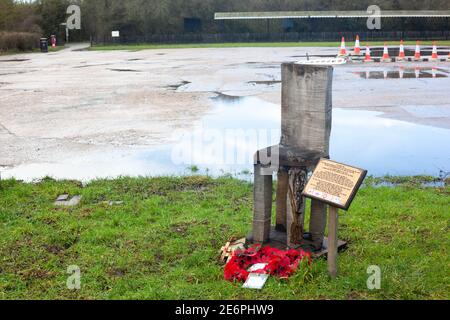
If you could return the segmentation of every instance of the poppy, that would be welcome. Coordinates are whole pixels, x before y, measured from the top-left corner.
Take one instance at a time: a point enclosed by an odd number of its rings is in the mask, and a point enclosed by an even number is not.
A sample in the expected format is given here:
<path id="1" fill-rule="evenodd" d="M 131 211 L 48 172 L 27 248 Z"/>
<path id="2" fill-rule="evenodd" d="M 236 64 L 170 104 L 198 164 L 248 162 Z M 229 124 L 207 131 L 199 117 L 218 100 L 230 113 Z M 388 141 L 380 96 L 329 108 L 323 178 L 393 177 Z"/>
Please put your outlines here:
<path id="1" fill-rule="evenodd" d="M 292 275 L 297 269 L 301 260 L 306 258 L 309 264 L 311 261 L 310 253 L 300 250 L 292 250 L 284 251 L 268 247 L 262 248 L 259 246 L 255 246 L 244 251 L 236 252 L 235 253 L 225 267 L 224 272 L 225 279 L 229 281 L 246 281 L 249 274 L 248 269 L 251 266 L 258 263 L 267 263 L 267 266 L 263 269 L 256 272 L 257 273 L 264 273 L 278 276 L 281 278 L 285 279 Z"/>

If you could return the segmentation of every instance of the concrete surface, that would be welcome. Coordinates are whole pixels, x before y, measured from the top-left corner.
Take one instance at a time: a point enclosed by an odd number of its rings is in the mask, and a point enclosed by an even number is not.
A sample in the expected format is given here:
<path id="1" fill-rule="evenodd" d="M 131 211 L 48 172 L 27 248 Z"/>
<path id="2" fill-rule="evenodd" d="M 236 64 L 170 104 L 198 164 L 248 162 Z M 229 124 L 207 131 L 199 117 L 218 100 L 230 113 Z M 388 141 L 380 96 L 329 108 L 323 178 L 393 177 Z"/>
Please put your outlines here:
<path id="1" fill-rule="evenodd" d="M 212 107 L 213 102 L 210 98 L 222 93 L 226 96 L 257 96 L 266 101 L 280 104 L 280 63 L 302 60 L 307 52 L 311 56 L 336 54 L 336 48 L 265 48 L 175 49 L 135 51 L 82 51 L 84 44 L 57 52 L 45 54 L 35 53 L 0 57 L 0 169 L 9 169 L 20 165 L 42 163 L 56 163 L 75 156 L 80 157 L 94 153 L 101 154 L 132 148 L 146 148 L 170 142 L 171 132 L 177 128 L 192 129 Z M 385 113 L 385 117 L 450 129 L 449 62 L 438 63 L 358 64 L 340 66 L 335 69 L 333 88 L 333 107 L 378 111 Z M 400 64 L 406 68 L 425 67 L 422 73 L 429 74 L 432 66 L 437 67 L 438 78 L 431 77 L 400 79 L 366 79 L 360 75 L 366 71 L 379 72 L 387 71 L 398 72 Z"/>

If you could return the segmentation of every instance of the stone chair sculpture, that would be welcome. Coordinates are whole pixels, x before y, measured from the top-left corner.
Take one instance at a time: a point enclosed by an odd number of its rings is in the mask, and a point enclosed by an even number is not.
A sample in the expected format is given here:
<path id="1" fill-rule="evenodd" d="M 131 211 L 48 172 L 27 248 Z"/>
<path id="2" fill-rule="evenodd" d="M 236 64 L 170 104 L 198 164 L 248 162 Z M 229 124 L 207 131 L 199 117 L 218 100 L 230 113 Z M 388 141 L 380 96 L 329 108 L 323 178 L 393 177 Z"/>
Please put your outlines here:
<path id="1" fill-rule="evenodd" d="M 308 235 L 304 233 L 305 202 L 301 194 L 305 186 L 308 175 L 315 167 L 321 158 L 328 158 L 332 115 L 332 84 L 333 70 L 332 66 L 305 65 L 294 63 L 283 63 L 282 68 L 282 106 L 281 141 L 279 145 L 258 151 L 255 155 L 254 174 L 254 206 L 253 229 L 249 241 L 253 243 L 260 243 L 269 244 L 280 247 L 297 247 L 307 245 L 314 250 L 321 250 L 324 239 L 327 209 L 326 205 L 318 201 L 313 200 L 311 204 L 311 215 Z M 278 174 L 278 185 L 276 193 L 276 227 L 271 227 L 272 215 L 272 204 L 273 172 Z"/>

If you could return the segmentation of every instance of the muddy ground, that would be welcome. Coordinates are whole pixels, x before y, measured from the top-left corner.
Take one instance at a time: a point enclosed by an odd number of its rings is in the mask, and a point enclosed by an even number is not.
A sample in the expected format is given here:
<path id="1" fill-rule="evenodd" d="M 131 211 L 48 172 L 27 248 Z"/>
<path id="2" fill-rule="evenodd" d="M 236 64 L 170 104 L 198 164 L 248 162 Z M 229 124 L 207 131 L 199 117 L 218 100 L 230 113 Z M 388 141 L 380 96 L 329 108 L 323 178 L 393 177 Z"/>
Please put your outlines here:
<path id="1" fill-rule="evenodd" d="M 75 156 L 82 156 L 93 152 L 100 153 L 122 148 L 145 148 L 170 142 L 171 132 L 178 128 L 192 128 L 213 106 L 212 97 L 256 96 L 269 102 L 280 103 L 280 63 L 304 59 L 306 52 L 310 55 L 329 55 L 337 53 L 335 48 L 260 48 L 178 49 L 131 51 L 80 51 L 81 45 L 57 52 L 45 54 L 25 54 L 0 57 L 0 169 L 42 162 L 54 163 Z M 334 108 L 351 108 L 384 112 L 386 117 L 443 128 L 450 129 L 450 77 L 450 62 L 425 63 L 353 64 L 335 67 L 333 102 Z M 400 80 L 400 69 L 404 78 Z"/>

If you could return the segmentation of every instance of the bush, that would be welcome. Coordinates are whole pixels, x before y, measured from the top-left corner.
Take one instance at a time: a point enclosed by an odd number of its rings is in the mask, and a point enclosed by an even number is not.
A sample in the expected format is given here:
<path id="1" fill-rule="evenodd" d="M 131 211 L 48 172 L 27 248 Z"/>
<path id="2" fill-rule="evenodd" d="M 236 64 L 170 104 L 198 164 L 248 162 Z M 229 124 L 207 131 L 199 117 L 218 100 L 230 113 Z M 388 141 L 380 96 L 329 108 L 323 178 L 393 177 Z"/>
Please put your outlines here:
<path id="1" fill-rule="evenodd" d="M 36 33 L 18 32 L 0 32 L 0 51 L 30 51 L 34 49 L 39 47 L 39 43 L 40 35 Z"/>

